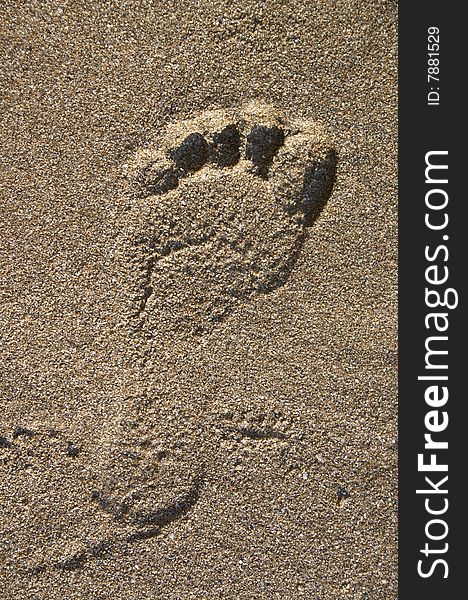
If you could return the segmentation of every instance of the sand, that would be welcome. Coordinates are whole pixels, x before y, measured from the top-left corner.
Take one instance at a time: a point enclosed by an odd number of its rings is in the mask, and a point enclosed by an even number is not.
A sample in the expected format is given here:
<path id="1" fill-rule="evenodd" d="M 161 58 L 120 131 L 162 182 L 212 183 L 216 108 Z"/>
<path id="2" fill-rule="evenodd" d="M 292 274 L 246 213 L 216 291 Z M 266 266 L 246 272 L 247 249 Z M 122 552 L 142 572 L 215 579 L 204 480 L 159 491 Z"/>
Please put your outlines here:
<path id="1" fill-rule="evenodd" d="M 2 96 L 1 175 L 0 574 L 3 598 L 190 599 L 234 598 L 387 599 L 397 598 L 396 261 L 396 142 L 397 105 L 396 3 L 361 1 L 130 2 L 5 2 L 1 9 Z"/>

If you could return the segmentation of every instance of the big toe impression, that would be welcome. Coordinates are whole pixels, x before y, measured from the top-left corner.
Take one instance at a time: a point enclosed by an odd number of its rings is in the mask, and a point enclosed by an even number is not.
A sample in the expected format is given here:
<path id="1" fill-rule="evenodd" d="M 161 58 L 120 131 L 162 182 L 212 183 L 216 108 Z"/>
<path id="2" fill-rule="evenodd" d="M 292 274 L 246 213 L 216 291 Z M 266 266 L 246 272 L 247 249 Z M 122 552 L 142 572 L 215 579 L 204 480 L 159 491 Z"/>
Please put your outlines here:
<path id="1" fill-rule="evenodd" d="M 299 132 L 288 135 L 273 161 L 269 174 L 271 189 L 276 202 L 280 206 L 289 214 L 300 213 L 304 218 L 306 225 L 310 225 L 330 197 L 335 179 L 337 157 L 334 149 L 321 130 L 308 122 Z"/>

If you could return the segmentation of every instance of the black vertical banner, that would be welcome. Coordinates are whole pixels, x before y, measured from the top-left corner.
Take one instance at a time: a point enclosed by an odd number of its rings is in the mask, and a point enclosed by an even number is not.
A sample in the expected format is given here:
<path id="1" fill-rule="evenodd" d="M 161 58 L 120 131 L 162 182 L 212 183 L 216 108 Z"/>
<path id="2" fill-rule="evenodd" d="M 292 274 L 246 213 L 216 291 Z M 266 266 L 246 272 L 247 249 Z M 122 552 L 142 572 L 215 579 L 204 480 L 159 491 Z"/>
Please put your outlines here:
<path id="1" fill-rule="evenodd" d="M 399 599 L 464 598 L 468 568 L 465 564 L 465 545 L 468 471 L 466 462 L 468 437 L 463 409 L 468 400 L 461 378 L 468 368 L 466 349 L 467 248 L 468 236 L 466 214 L 467 194 L 460 183 L 468 170 L 466 142 L 466 109 L 462 111 L 466 70 L 464 65 L 466 29 L 462 3 L 427 1 L 423 3 L 401 2 L 399 10 L 399 468 L 400 474 L 399 515 Z"/>

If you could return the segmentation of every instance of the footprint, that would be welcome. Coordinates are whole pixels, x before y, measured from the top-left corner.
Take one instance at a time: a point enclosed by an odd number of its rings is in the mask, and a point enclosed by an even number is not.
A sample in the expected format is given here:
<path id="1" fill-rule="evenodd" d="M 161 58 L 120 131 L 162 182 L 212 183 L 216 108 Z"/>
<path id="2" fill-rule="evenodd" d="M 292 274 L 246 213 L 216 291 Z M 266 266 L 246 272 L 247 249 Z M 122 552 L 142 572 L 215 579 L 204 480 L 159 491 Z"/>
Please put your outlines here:
<path id="1" fill-rule="evenodd" d="M 172 333 L 198 336 L 208 332 L 256 295 L 273 291 L 285 284 L 297 259 L 307 231 L 330 196 L 335 178 L 336 153 L 319 126 L 311 121 L 289 122 L 270 106 L 254 103 L 243 108 L 206 112 L 193 119 L 171 124 L 156 145 L 137 151 L 124 167 L 130 208 L 122 228 L 121 253 L 128 268 L 128 284 L 131 298 L 130 323 L 148 336 Z M 56 431 L 17 428 L 11 435 L 0 435 L 0 459 L 21 487 L 20 509 L 13 503 L 10 511 L 22 510 L 25 515 L 32 502 L 28 489 L 28 479 L 38 473 L 46 513 L 35 517 L 47 523 L 55 518 L 57 496 L 70 515 L 70 522 L 60 534 L 58 543 L 45 552 L 50 537 L 45 526 L 31 571 L 38 573 L 45 569 L 74 569 L 130 543 L 157 536 L 177 521 L 186 519 L 206 490 L 206 446 L 214 441 L 200 432 L 200 419 L 184 418 L 172 399 L 158 401 L 148 393 L 149 384 L 110 422 L 99 474 L 90 476 L 80 458 L 81 448 Z M 276 423 L 249 421 L 227 434 L 251 440 L 252 444 L 285 444 L 286 434 Z M 72 491 L 60 485 L 62 472 L 74 483 Z M 141 347 L 141 335 L 128 342 Z M 56 473 L 47 469 L 50 464 L 59 466 Z M 97 484 L 92 493 L 88 482 Z"/>
<path id="2" fill-rule="evenodd" d="M 309 120 L 291 124 L 270 106 L 253 103 L 242 109 L 206 112 L 193 119 L 171 124 L 156 145 L 139 150 L 123 167 L 128 186 L 129 210 L 124 219 L 120 254 L 127 266 L 126 280 L 130 291 L 129 321 L 136 334 L 128 341 L 144 355 L 147 338 L 167 340 L 171 335 L 198 336 L 209 332 L 243 304 L 259 294 L 274 291 L 287 281 L 304 241 L 306 232 L 330 196 L 335 176 L 336 155 L 320 127 Z M 166 389 L 164 398 L 156 397 L 146 370 L 141 370 L 142 385 L 126 406 L 116 410 L 116 418 L 110 423 L 103 453 L 103 480 L 93 495 L 96 507 L 111 518 L 122 539 L 139 539 L 154 536 L 165 526 L 188 515 L 206 489 L 206 457 L 212 455 L 207 449 L 213 441 L 200 419 L 184 409 L 184 398 L 176 398 L 177 393 Z M 240 434 L 254 440 L 283 440 L 283 434 L 270 427 L 257 428 L 245 426 Z"/>
<path id="3" fill-rule="evenodd" d="M 84 567 L 91 561 L 126 549 L 128 545 L 164 534 L 166 528 L 185 518 L 196 505 L 204 484 L 204 472 L 199 472 L 194 478 L 189 471 L 180 473 L 180 442 L 174 440 L 167 452 L 157 448 L 157 443 L 141 437 L 140 431 L 133 431 L 133 440 L 128 434 L 115 455 L 119 465 L 108 464 L 109 470 L 114 466 L 113 474 L 120 475 L 114 480 L 109 472 L 105 485 L 100 490 L 90 487 L 103 481 L 102 474 L 95 471 L 88 452 L 62 432 L 43 425 L 30 427 L 19 426 L 13 430 L 0 426 L 0 480 L 5 492 L 12 488 L 16 493 L 5 493 L 3 506 L 4 520 L 0 519 L 0 562 L 17 571 L 31 575 L 53 570 L 70 571 Z"/>
<path id="4" fill-rule="evenodd" d="M 204 113 L 194 119 L 177 122 L 169 126 L 157 145 L 139 151 L 123 166 L 133 199 L 132 207 L 125 220 L 125 251 L 130 270 L 129 277 L 133 287 L 131 317 L 151 335 L 158 331 L 198 335 L 208 332 L 237 308 L 257 295 L 275 290 L 287 281 L 304 241 L 306 232 L 331 194 L 335 176 L 336 153 L 319 126 L 311 121 L 289 122 L 269 105 L 253 103 L 239 110 L 219 110 Z"/>
<path id="5" fill-rule="evenodd" d="M 149 407 L 134 406 L 130 407 L 125 419 L 114 425 L 106 456 L 105 477 L 100 488 L 95 490 L 92 496 L 98 508 L 111 517 L 117 527 L 126 529 L 132 538 L 151 537 L 151 531 L 154 535 L 164 526 L 182 517 L 197 503 L 205 478 L 201 444 L 194 449 L 187 440 L 193 440 L 195 432 L 191 431 L 189 424 L 175 414 L 173 407 L 169 406 L 164 410 L 153 410 Z"/>

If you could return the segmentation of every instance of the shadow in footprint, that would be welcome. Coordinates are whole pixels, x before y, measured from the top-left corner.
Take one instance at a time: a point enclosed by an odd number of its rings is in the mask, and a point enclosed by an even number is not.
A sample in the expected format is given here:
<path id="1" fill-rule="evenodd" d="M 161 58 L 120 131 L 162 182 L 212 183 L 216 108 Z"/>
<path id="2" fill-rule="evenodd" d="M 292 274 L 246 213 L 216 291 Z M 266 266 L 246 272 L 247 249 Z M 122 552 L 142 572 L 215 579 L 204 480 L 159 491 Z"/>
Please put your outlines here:
<path id="1" fill-rule="evenodd" d="M 303 209 L 305 216 L 305 225 L 309 228 L 319 216 L 331 195 L 335 181 L 337 164 L 337 155 L 336 150 L 332 149 L 327 152 L 324 158 L 307 167 L 304 172 L 303 189 Z"/>
<path id="2" fill-rule="evenodd" d="M 268 127 L 261 125 L 255 125 L 246 137 L 246 158 L 251 161 L 255 167 L 255 171 L 257 175 L 265 179 L 267 178 L 269 169 L 277 152 L 284 143 L 285 138 L 284 133 L 278 126 Z"/>
<path id="3" fill-rule="evenodd" d="M 234 309 L 255 296 L 276 290 L 288 280 L 305 239 L 307 230 L 319 215 L 331 194 L 336 176 L 337 154 L 317 124 L 309 121 L 289 123 L 270 106 L 256 104 L 236 112 L 215 111 L 174 125 L 162 139 L 154 157 L 146 155 L 147 164 L 137 165 L 134 181 L 146 188 L 146 194 L 134 208 L 131 221 L 137 225 L 138 237 L 128 236 L 129 261 L 138 272 L 134 278 L 142 284 L 135 297 L 134 319 L 146 324 L 148 336 L 161 325 L 166 332 L 173 330 L 199 336 L 228 317 Z"/>

